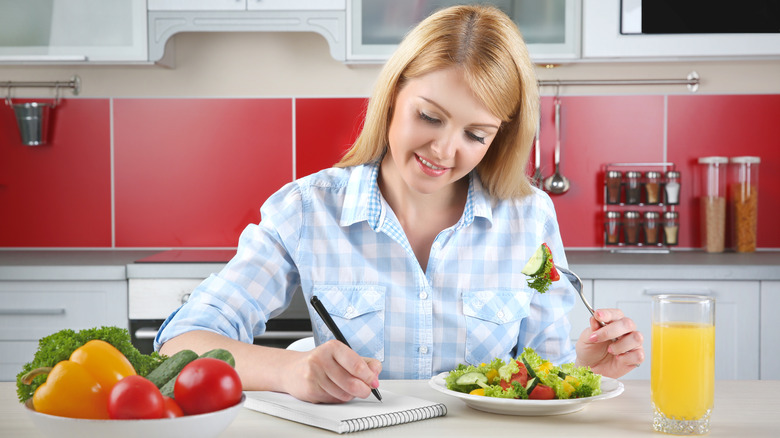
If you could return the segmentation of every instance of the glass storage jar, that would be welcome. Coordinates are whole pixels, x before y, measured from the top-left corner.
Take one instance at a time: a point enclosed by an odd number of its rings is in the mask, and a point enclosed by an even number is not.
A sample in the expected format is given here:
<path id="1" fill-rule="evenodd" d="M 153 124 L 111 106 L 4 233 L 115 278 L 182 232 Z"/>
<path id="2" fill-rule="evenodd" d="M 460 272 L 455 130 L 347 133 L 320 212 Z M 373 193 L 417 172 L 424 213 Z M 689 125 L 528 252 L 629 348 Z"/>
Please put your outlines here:
<path id="1" fill-rule="evenodd" d="M 699 157 L 700 184 L 697 195 L 699 199 L 701 240 L 703 248 L 706 252 L 715 253 L 724 251 L 726 224 L 726 172 L 728 159 L 724 157 Z"/>
<path id="2" fill-rule="evenodd" d="M 643 225 L 644 243 L 648 245 L 659 245 L 659 222 L 660 216 L 659 212 L 653 211 L 648 211 L 644 213 Z"/>
<path id="3" fill-rule="evenodd" d="M 664 231 L 664 243 L 669 246 L 674 246 L 678 245 L 679 231 L 679 216 L 677 212 L 673 211 L 669 211 L 664 213 L 663 223 Z"/>
<path id="4" fill-rule="evenodd" d="M 624 241 L 626 245 L 636 245 L 639 243 L 640 225 L 640 213 L 636 211 L 626 211 L 624 214 Z"/>
<path id="5" fill-rule="evenodd" d="M 625 204 L 640 204 L 641 186 L 641 173 L 637 171 L 629 171 L 625 173 Z"/>
<path id="6" fill-rule="evenodd" d="M 649 171 L 645 173 L 644 189 L 645 195 L 645 204 L 658 205 L 661 201 L 661 181 L 662 173 L 655 171 Z"/>
<path id="7" fill-rule="evenodd" d="M 621 216 L 621 212 L 611 211 L 607 211 L 605 215 L 605 245 L 618 245 L 620 242 Z"/>
<path id="8" fill-rule="evenodd" d="M 606 192 L 605 197 L 607 204 L 619 204 L 621 201 L 622 173 L 619 171 L 611 170 L 606 172 L 606 179 L 605 188 Z"/>
<path id="9" fill-rule="evenodd" d="M 756 250 L 757 234 L 758 182 L 758 169 L 761 158 L 752 156 L 731 157 L 729 168 L 729 179 L 732 226 L 732 232 L 734 247 L 737 252 L 752 252 Z"/>
<path id="10" fill-rule="evenodd" d="M 679 205 L 681 184 L 680 186 L 680 171 L 667 171 L 664 186 L 664 202 L 668 205 Z"/>

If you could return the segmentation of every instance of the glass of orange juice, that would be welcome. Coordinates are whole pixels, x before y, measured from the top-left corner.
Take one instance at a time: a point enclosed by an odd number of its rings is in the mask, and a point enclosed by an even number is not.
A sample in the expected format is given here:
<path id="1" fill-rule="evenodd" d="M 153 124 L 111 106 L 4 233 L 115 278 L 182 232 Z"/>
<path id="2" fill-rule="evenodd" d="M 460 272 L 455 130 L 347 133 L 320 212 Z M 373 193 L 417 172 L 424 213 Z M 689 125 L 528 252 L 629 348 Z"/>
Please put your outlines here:
<path id="1" fill-rule="evenodd" d="M 713 297 L 694 295 L 670 295 L 654 295 L 652 306 L 651 355 L 651 389 L 653 408 L 653 429 L 660 432 L 679 435 L 699 435 L 709 433 L 714 392 L 715 314 L 715 301 Z"/>

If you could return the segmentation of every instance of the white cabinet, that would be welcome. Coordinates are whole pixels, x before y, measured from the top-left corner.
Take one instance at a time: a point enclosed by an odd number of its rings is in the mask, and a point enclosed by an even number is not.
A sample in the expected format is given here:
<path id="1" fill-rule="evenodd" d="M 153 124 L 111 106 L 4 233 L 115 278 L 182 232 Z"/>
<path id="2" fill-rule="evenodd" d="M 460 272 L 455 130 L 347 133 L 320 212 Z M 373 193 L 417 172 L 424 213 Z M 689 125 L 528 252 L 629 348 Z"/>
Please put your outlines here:
<path id="1" fill-rule="evenodd" d="M 18 2 L 5 1 L 0 3 L 0 63 L 22 63 L 29 62 L 52 63 L 83 62 L 148 62 L 146 0 L 39 0 Z"/>
<path id="2" fill-rule="evenodd" d="M 149 58 L 152 62 L 158 62 L 164 58 L 166 42 L 174 35 L 181 32 L 288 32 L 315 32 L 323 36 L 328 43 L 333 58 L 343 61 L 346 56 L 346 43 L 345 39 L 346 25 L 346 0 L 241 0 L 237 2 L 230 0 L 149 0 L 148 26 Z"/>
<path id="3" fill-rule="evenodd" d="M 581 298 L 575 294 L 575 302 L 573 308 L 568 315 L 571 325 L 570 338 L 575 345 L 582 331 L 589 327 L 589 321 L 591 316 L 585 305 L 581 302 Z M 594 302 L 593 289 L 593 280 L 582 280 L 583 293 L 586 298 L 591 304 Z"/>
<path id="4" fill-rule="evenodd" d="M 706 34 L 621 34 L 621 0 L 583 0 L 582 11 L 582 56 L 584 60 L 596 59 L 609 60 L 684 60 L 701 59 L 776 58 L 780 55 L 780 33 L 728 33 Z M 735 2 L 732 7 L 739 8 L 740 4 Z"/>
<path id="5" fill-rule="evenodd" d="M 346 0 L 148 0 L 148 10 L 153 11 L 225 11 L 248 10 L 344 10 Z"/>
<path id="6" fill-rule="evenodd" d="M 14 380 L 24 364 L 32 359 L 37 348 L 39 339 L 66 328 L 77 330 L 105 325 L 128 328 L 127 281 L 0 281 L 0 381 Z"/>
<path id="7" fill-rule="evenodd" d="M 780 378 L 780 344 L 777 339 L 780 338 L 780 318 L 777 311 L 780 310 L 780 281 L 761 281 L 761 330 L 760 353 L 760 378 L 776 380 Z"/>
<path id="8" fill-rule="evenodd" d="M 393 52 L 405 34 L 415 25 L 432 12 L 443 7 L 467 2 L 455 0 L 446 1 L 438 0 L 416 1 L 413 7 L 401 2 L 390 2 L 383 0 L 349 0 L 347 4 L 347 62 L 384 62 Z M 580 54 L 580 32 L 581 0 L 553 0 L 541 2 L 537 0 L 493 0 L 487 3 L 495 5 L 505 12 L 516 22 L 526 41 L 532 59 L 537 63 L 556 62 L 578 59 Z"/>
<path id="9" fill-rule="evenodd" d="M 638 328 L 644 336 L 644 346 L 646 357 L 644 364 L 624 377 L 626 379 L 650 379 L 651 347 L 651 303 L 653 295 L 664 294 L 705 294 L 716 298 L 716 352 L 715 375 L 716 379 L 759 379 L 759 281 L 715 281 L 639 280 L 594 280 L 594 306 L 598 308 L 618 308 L 634 320 Z"/>

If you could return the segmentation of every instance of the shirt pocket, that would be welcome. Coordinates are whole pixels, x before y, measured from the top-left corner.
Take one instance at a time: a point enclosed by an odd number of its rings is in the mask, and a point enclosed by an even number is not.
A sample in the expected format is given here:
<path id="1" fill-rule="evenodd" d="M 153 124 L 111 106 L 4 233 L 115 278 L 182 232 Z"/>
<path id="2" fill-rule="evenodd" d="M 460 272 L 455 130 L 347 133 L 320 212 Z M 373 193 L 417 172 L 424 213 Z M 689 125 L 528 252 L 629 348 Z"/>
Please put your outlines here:
<path id="1" fill-rule="evenodd" d="M 529 314 L 530 302 L 530 295 L 520 290 L 480 290 L 462 292 L 462 306 L 466 322 L 466 334 L 465 357 L 466 362 L 473 365 L 488 363 L 495 358 L 509 359 L 513 349 L 518 345 L 519 333 L 522 320 Z"/>
<path id="2" fill-rule="evenodd" d="M 314 285 L 312 294 L 317 296 L 353 349 L 361 356 L 374 358 L 380 361 L 384 361 L 385 292 L 385 286 L 371 285 Z M 320 317 L 315 312 L 313 321 L 315 335 L 320 343 L 336 338 Z"/>

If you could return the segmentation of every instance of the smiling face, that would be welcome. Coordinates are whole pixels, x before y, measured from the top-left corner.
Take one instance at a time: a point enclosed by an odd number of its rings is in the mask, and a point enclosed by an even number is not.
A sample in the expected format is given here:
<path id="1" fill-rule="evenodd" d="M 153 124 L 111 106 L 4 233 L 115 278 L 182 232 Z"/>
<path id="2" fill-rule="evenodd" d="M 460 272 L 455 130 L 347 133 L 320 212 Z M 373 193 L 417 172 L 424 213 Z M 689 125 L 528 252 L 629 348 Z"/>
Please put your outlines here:
<path id="1" fill-rule="evenodd" d="M 501 120 L 490 113 L 474 95 L 461 70 L 454 68 L 436 71 L 408 80 L 396 97 L 388 133 L 389 151 L 382 164 L 382 176 L 384 184 L 391 185 L 394 190 L 408 191 L 424 194 L 440 193 L 445 196 L 455 196 L 455 184 L 476 167 L 485 155 L 501 124 Z"/>

